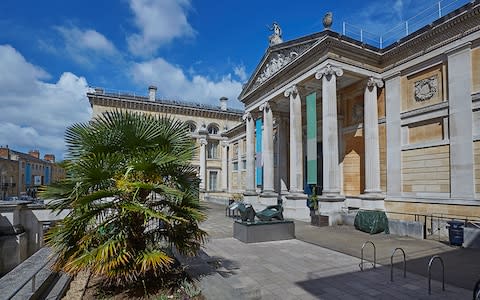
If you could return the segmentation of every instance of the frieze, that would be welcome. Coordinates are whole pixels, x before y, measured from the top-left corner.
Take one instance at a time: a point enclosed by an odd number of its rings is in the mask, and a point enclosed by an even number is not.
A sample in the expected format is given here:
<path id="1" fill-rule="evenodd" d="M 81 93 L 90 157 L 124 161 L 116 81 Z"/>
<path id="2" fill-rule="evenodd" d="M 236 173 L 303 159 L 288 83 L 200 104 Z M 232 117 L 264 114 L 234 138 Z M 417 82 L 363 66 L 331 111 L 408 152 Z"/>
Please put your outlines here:
<path id="1" fill-rule="evenodd" d="M 264 82 L 275 74 L 281 69 L 302 54 L 312 46 L 315 42 L 310 42 L 312 43 L 308 43 L 281 50 L 271 54 L 271 58 L 259 74 L 253 86 L 254 88 L 258 86 Z"/>
<path id="2" fill-rule="evenodd" d="M 422 102 L 427 101 L 431 99 L 436 95 L 437 95 L 438 89 L 438 76 L 436 75 L 431 77 L 417 81 L 414 84 L 414 96 L 416 101 L 418 102 Z"/>

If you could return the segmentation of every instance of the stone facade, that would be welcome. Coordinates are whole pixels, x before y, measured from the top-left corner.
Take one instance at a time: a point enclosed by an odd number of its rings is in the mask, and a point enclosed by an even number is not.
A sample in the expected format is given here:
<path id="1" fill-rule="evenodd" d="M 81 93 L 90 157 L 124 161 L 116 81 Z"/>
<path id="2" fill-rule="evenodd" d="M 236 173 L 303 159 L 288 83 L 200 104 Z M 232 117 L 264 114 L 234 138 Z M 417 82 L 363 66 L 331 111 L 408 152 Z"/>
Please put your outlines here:
<path id="1" fill-rule="evenodd" d="M 330 215 L 335 222 L 337 214 L 345 207 L 390 209 L 407 213 L 454 213 L 458 216 L 469 216 L 480 207 L 478 165 L 480 126 L 480 1 L 472 2 L 384 49 L 378 49 L 328 30 L 270 46 L 239 97 L 246 107 L 246 113 L 262 124 L 261 160 L 257 157 L 256 168 L 263 165 L 263 173 L 256 172 L 254 168 L 246 168 L 246 176 L 256 183 L 255 190 L 245 188 L 251 202 L 259 208 L 265 206 L 267 193 L 284 202 L 286 217 L 308 218 L 308 210 L 304 209 L 309 184 L 316 185 L 320 196 L 320 213 Z M 274 146 L 271 154 L 268 135 L 279 138 L 279 131 L 269 129 L 283 123 L 288 124 L 283 131 L 286 135 L 286 152 Z M 308 134 L 308 114 L 316 116 L 316 137 Z M 316 182 L 306 178 L 312 160 L 316 162 L 317 173 Z M 306 98 L 316 96 L 316 111 L 309 111 Z M 286 53 L 293 53 L 274 69 L 270 68 L 273 62 Z M 247 140 L 253 143 L 260 133 L 247 128 Z M 284 162 L 285 169 L 270 168 L 270 160 Z M 259 112 L 266 105 L 271 108 L 273 119 Z M 278 184 L 271 190 L 270 181 L 288 183 L 285 188 Z M 314 159 L 306 153 L 318 153 Z M 287 173 L 286 178 L 281 173 L 284 169 Z"/>
<path id="2" fill-rule="evenodd" d="M 0 147 L 0 187 L 0 201 L 12 196 L 18 196 L 26 195 L 36 197 L 37 190 L 42 185 L 47 185 L 65 178 L 66 174 L 62 167 L 55 163 L 55 157 L 51 154 L 46 154 L 42 160 L 40 154 L 37 150 L 31 151 L 27 154 L 4 147 Z"/>
<path id="3" fill-rule="evenodd" d="M 240 170 L 243 168 L 242 157 L 234 154 L 234 148 L 238 149 L 238 144 L 228 144 L 225 134 L 228 130 L 240 124 L 243 111 L 226 107 L 226 98 L 222 98 L 218 107 L 185 102 L 156 99 L 154 87 L 150 87 L 148 97 L 137 96 L 126 94 L 107 93 L 102 89 L 97 89 L 87 94 L 93 111 L 92 118 L 109 111 L 118 110 L 123 110 L 150 114 L 171 116 L 189 125 L 192 137 L 195 141 L 197 148 L 192 164 L 197 168 L 200 179 L 201 197 L 211 197 L 228 198 L 228 191 L 239 191 L 241 182 Z M 233 169 L 236 163 L 237 169 Z"/>

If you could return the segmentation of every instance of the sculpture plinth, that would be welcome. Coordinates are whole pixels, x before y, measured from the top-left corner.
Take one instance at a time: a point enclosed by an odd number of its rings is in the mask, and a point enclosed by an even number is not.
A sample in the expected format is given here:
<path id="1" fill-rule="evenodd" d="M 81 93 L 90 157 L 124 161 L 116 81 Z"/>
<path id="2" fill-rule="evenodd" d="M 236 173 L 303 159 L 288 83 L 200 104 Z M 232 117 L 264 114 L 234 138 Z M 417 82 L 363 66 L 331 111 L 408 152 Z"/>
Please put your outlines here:
<path id="1" fill-rule="evenodd" d="M 236 220 L 233 225 L 233 237 L 245 243 L 252 243 L 272 241 L 292 239 L 296 238 L 295 237 L 295 226 L 293 221 L 284 220 L 280 221 L 263 221 L 247 222 Z"/>

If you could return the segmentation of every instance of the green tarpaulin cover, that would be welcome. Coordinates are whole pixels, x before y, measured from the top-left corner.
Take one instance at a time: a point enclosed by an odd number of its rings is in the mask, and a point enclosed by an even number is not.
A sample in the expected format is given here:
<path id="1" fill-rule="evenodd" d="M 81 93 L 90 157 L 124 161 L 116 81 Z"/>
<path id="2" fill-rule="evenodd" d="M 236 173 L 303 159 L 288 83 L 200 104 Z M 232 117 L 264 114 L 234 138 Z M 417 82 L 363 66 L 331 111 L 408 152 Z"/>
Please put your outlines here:
<path id="1" fill-rule="evenodd" d="M 359 210 L 356 215 L 354 223 L 355 229 L 372 234 L 383 232 L 389 235 L 388 221 L 387 217 L 384 211 L 371 211 Z"/>

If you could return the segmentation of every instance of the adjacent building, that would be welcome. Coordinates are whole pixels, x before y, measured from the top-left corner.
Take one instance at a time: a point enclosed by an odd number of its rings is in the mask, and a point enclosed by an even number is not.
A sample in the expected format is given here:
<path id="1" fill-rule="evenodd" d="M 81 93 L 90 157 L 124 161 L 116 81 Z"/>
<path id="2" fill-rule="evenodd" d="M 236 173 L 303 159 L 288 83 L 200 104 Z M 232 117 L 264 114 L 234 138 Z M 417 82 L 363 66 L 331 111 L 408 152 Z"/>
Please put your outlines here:
<path id="1" fill-rule="evenodd" d="M 228 108 L 228 99 L 224 97 L 220 98 L 220 106 L 212 106 L 196 103 L 157 99 L 156 94 L 156 87 L 150 85 L 148 96 L 137 96 L 130 94 L 123 94 L 108 92 L 99 88 L 87 94 L 91 105 L 94 117 L 113 110 L 123 110 L 148 113 L 155 115 L 169 115 L 188 124 L 191 134 L 197 146 L 197 151 L 192 162 L 195 167 L 201 180 L 200 189 L 202 198 L 206 196 L 224 199 L 228 197 L 229 166 L 226 162 L 231 161 L 233 153 L 228 151 L 228 139 L 224 134 L 229 130 L 242 123 L 243 110 Z M 236 161 L 235 169 L 242 168 Z"/>
<path id="2" fill-rule="evenodd" d="M 28 153 L 23 153 L 11 149 L 7 146 L 0 146 L 0 200 L 5 200 L 13 196 L 19 197 L 23 195 L 30 196 L 35 198 L 37 195 L 37 191 L 40 186 L 49 184 L 65 178 L 65 170 L 55 163 L 55 156 L 52 154 L 45 154 L 43 159 L 40 158 L 40 152 L 37 150 L 33 150 Z"/>

